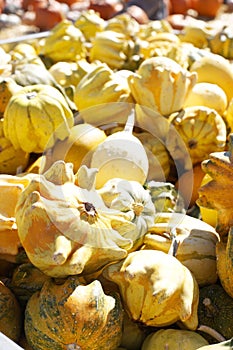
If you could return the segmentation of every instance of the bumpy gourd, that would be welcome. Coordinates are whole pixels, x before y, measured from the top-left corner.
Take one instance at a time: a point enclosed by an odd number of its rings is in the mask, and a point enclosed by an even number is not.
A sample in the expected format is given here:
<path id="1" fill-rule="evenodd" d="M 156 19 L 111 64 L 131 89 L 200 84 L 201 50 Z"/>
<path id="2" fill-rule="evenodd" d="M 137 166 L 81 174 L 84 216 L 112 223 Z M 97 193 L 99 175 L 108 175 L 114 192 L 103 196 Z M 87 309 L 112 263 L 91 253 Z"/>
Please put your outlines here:
<path id="1" fill-rule="evenodd" d="M 104 276 L 118 285 L 125 308 L 133 320 L 140 322 L 146 326 L 159 327 L 167 326 L 179 321 L 187 328 L 194 331 L 198 326 L 197 311 L 199 292 L 198 284 L 190 271 L 173 256 L 158 250 L 137 250 L 137 251 L 129 253 L 127 257 L 120 262 L 107 266 L 103 271 Z"/>
<path id="2" fill-rule="evenodd" d="M 107 137 L 106 140 L 99 144 L 94 152 L 90 163 L 92 168 L 97 168 L 98 172 L 96 178 L 96 187 L 99 188 L 103 186 L 106 182 L 112 178 L 120 178 L 131 181 L 132 180 L 137 181 L 142 184 L 145 182 L 148 174 L 149 166 L 148 158 L 144 147 L 139 139 L 132 134 L 135 120 L 134 119 L 134 112 L 133 110 L 128 119 L 123 131 L 117 132 Z"/>
<path id="3" fill-rule="evenodd" d="M 199 219 L 180 213 L 157 213 L 154 225 L 149 228 L 148 232 L 144 237 L 144 245 L 143 249 L 151 249 L 160 250 L 166 253 L 170 252 L 185 266 L 192 272 L 199 285 L 208 285 L 217 281 L 216 250 L 216 244 L 220 239 L 218 234 L 213 227 L 203 222 Z"/>
<path id="4" fill-rule="evenodd" d="M 11 97 L 4 114 L 3 124 L 4 134 L 12 143 L 16 149 L 21 149 L 26 152 L 42 153 L 47 149 L 53 146 L 56 140 L 64 140 L 69 134 L 74 122 L 73 114 L 63 95 L 55 88 L 49 85 L 37 84 L 35 85 L 27 86 L 21 89 Z"/>
<path id="5" fill-rule="evenodd" d="M 131 248 L 134 240 L 135 226 L 128 220 L 126 215 L 118 210 L 109 209 L 105 206 L 101 197 L 94 188 L 96 169 L 89 169 L 85 166 L 81 166 L 75 178 L 72 163 L 66 163 L 62 161 L 56 161 L 47 171 L 40 175 L 36 175 L 19 198 L 16 209 L 16 219 L 20 240 L 31 262 L 49 276 L 57 277 L 94 272 L 111 262 L 124 258 L 127 254 L 127 250 Z M 132 238 L 123 237 L 130 232 L 132 233 Z"/>
<path id="6" fill-rule="evenodd" d="M 230 228 L 233 224 L 232 207 L 233 207 L 232 196 L 232 191 L 233 181 L 232 177 L 233 167 L 233 158 L 232 154 L 233 144 L 233 134 L 229 135 L 228 151 L 218 152 L 214 152 L 209 155 L 208 159 L 202 162 L 202 168 L 211 178 L 212 180 L 200 187 L 199 192 L 199 198 L 196 203 L 202 207 L 205 207 L 211 209 L 215 209 L 217 212 L 217 217 L 216 230 L 220 235 L 222 237 L 227 236 Z"/>
<path id="7" fill-rule="evenodd" d="M 113 178 L 105 183 L 105 184 L 98 192 L 103 199 L 107 207 L 114 209 L 119 210 L 125 214 L 128 218 L 128 220 L 135 224 L 135 238 L 134 245 L 132 249 L 134 250 L 142 244 L 144 235 L 145 235 L 149 228 L 153 225 L 155 216 L 155 208 L 151 199 L 150 192 L 143 187 L 139 182 L 135 181 L 129 181 L 118 178 Z M 133 234 L 125 234 L 124 237 L 129 237 Z"/>
<path id="8" fill-rule="evenodd" d="M 76 276 L 71 276 L 66 279 L 57 283 L 52 279 L 44 283 L 40 292 L 34 293 L 28 302 L 25 314 L 25 332 L 28 342 L 34 349 L 41 350 L 55 349 L 60 350 L 64 349 L 109 350 L 115 349 L 120 343 L 122 331 L 123 311 L 121 302 L 118 294 L 114 293 L 105 295 L 100 282 L 96 280 L 87 284 Z"/>

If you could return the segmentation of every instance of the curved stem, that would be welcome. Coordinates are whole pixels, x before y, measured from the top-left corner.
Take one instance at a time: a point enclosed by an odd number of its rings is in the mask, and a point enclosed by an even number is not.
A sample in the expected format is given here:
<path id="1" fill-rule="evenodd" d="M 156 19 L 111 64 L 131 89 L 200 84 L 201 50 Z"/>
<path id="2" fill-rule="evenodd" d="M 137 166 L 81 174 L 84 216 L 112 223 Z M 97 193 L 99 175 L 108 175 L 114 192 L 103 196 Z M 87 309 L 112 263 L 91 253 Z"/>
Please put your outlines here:
<path id="1" fill-rule="evenodd" d="M 226 338 L 225 338 L 218 332 L 212 328 L 208 326 L 202 325 L 201 325 L 196 329 L 210 335 L 211 336 L 215 339 L 220 342 L 226 341 Z"/>

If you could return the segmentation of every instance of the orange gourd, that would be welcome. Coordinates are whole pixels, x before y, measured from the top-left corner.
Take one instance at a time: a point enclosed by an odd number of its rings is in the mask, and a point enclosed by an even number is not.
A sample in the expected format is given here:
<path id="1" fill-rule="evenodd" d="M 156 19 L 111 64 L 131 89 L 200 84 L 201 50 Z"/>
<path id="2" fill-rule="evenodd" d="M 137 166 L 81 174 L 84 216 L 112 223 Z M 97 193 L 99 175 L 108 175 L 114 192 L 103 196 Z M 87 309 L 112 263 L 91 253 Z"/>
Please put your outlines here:
<path id="1" fill-rule="evenodd" d="M 200 0 L 191 0 L 191 7 L 197 12 L 199 16 L 209 17 L 210 18 L 215 17 L 220 9 L 222 4 L 223 4 L 223 0 L 204 0 L 206 1 Z"/>

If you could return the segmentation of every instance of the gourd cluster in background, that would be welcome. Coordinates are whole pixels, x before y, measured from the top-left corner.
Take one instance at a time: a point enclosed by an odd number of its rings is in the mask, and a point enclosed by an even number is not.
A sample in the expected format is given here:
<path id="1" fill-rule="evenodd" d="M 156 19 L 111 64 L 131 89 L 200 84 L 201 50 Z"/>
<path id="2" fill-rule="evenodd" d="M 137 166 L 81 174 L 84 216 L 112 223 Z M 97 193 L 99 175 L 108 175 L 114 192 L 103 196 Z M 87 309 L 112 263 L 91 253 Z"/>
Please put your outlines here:
<path id="1" fill-rule="evenodd" d="M 208 349 L 218 342 L 230 344 L 233 333 L 231 316 L 233 308 L 233 269 L 232 254 L 233 224 L 232 212 L 233 76 L 229 34 L 223 42 L 220 33 L 227 32 L 227 28 L 216 27 L 210 23 L 198 28 L 190 26 L 182 33 L 176 34 L 166 20 L 154 21 L 142 26 L 125 13 L 105 21 L 93 10 L 84 11 L 74 23 L 65 19 L 53 28 L 49 36 L 39 40 L 1 48 L 0 83 L 0 148 L 0 203 L 1 227 L 0 234 L 1 284 L 0 303 L 3 313 L 0 318 L 0 331 L 26 349 L 42 350 L 52 349 L 159 349 L 183 345 L 182 349 Z"/>

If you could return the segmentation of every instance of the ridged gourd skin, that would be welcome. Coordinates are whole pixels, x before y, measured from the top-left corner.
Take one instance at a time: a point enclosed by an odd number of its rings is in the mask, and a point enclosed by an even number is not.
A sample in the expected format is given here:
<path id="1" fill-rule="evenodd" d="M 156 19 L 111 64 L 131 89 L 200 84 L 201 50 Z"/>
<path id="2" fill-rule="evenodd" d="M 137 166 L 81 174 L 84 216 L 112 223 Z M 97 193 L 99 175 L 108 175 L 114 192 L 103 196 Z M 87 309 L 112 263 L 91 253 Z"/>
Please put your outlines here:
<path id="1" fill-rule="evenodd" d="M 61 350 L 77 348 L 88 350 L 111 350 L 116 348 L 120 343 L 122 332 L 123 310 L 120 298 L 116 292 L 108 295 L 104 293 L 100 282 L 96 280 L 86 285 L 78 276 L 71 276 L 57 283 L 52 280 L 45 282 L 40 292 L 36 292 L 29 300 L 26 308 L 25 317 L 25 332 L 28 343 L 33 349 L 40 350 Z"/>

